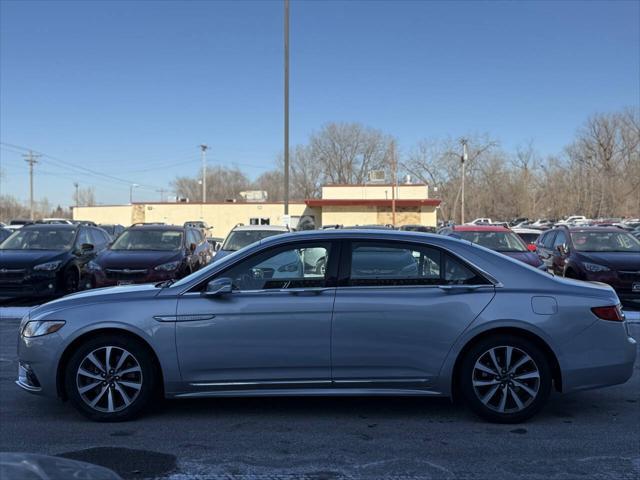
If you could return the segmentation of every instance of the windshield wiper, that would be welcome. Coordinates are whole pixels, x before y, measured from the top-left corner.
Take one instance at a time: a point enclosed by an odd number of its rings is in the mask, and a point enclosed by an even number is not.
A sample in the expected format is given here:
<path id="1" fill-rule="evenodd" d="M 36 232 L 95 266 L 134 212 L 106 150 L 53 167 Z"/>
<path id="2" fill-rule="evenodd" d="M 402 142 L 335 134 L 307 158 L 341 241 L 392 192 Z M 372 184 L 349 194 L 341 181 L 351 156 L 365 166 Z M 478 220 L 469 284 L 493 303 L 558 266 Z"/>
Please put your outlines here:
<path id="1" fill-rule="evenodd" d="M 169 279 L 164 281 L 163 281 L 156 284 L 155 287 L 158 288 L 164 288 L 168 287 L 177 281 L 174 279 Z"/>

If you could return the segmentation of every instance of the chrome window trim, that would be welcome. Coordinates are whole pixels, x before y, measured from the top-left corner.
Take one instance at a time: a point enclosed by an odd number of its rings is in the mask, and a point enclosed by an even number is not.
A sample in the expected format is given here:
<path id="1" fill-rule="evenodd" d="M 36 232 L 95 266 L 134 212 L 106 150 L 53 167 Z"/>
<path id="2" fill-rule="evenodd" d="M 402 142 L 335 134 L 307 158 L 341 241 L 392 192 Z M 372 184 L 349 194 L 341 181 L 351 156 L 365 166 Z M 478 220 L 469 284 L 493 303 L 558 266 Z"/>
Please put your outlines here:
<path id="1" fill-rule="evenodd" d="M 472 267 L 496 288 L 501 288 L 505 286 L 491 274 L 468 259 L 464 258 L 449 248 L 438 243 L 433 243 L 418 239 L 413 238 L 407 239 L 401 239 L 396 237 L 382 238 L 373 238 L 359 235 L 355 236 L 350 235 L 340 236 L 331 236 L 324 238 L 310 238 L 298 239 L 294 238 L 274 245 L 270 244 L 267 248 L 273 247 L 277 248 L 300 243 L 323 242 L 359 241 L 385 241 L 403 243 L 412 243 L 418 245 L 439 249 L 447 253 L 457 260 Z M 174 294 L 178 297 L 189 295 L 200 295 L 200 292 L 188 292 L 198 284 L 205 280 L 201 278 L 190 285 L 185 285 L 183 289 Z M 235 264 L 245 260 L 252 255 L 257 253 L 264 240 L 263 238 L 255 247 L 251 248 L 243 255 L 236 259 Z M 254 290 L 250 291 L 243 291 L 255 293 L 265 291 L 275 291 L 273 290 Z M 219 271 L 214 272 L 208 277 L 211 279 L 218 275 Z M 346 287 L 349 288 L 362 288 L 360 287 Z M 324 288 L 336 288 L 334 287 L 321 287 Z"/>

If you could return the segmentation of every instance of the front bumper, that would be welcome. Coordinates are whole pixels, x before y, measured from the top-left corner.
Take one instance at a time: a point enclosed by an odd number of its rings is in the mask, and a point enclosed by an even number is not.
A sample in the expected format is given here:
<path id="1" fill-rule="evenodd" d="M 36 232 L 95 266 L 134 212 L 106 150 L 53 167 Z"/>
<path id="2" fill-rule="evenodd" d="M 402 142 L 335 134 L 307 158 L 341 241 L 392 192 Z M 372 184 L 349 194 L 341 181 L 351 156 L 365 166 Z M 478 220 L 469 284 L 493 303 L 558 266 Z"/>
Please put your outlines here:
<path id="1" fill-rule="evenodd" d="M 36 297 L 41 298 L 47 297 L 55 295 L 58 290 L 59 281 L 56 272 L 43 272 L 36 274 L 28 274 L 24 277 L 16 281 L 0 283 L 0 300 L 16 298 L 32 298 Z"/>
<path id="2" fill-rule="evenodd" d="M 124 273 L 114 274 L 108 274 L 103 271 L 94 272 L 91 287 L 98 288 L 122 285 L 135 284 L 156 283 L 171 279 L 178 279 L 178 270 L 166 272 L 151 269 L 142 274 L 128 274 Z"/>
<path id="3" fill-rule="evenodd" d="M 57 381 L 57 367 L 59 360 L 59 351 L 63 341 L 58 333 L 46 335 L 27 339 L 20 334 L 18 340 L 18 357 L 19 361 L 18 372 L 18 377 L 15 383 L 21 388 L 31 393 L 52 397 L 58 397 Z"/>
<path id="4" fill-rule="evenodd" d="M 567 392 L 583 390 L 620 384 L 625 382 L 631 378 L 637 354 L 637 341 L 629 334 L 629 325 L 625 322 L 618 322 L 598 320 L 563 347 L 562 378 L 562 391 Z"/>

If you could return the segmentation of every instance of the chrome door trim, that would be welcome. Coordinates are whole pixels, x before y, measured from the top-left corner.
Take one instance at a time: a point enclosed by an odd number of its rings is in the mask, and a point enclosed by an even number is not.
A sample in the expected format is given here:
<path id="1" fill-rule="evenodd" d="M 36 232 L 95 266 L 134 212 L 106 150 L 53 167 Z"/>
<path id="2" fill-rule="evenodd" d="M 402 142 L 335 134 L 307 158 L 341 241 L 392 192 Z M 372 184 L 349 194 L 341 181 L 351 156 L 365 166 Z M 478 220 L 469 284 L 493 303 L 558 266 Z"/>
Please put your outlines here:
<path id="1" fill-rule="evenodd" d="M 184 314 L 180 315 L 157 315 L 153 317 L 156 321 L 163 322 L 179 322 L 200 321 L 209 320 L 215 318 L 215 314 Z"/>
<path id="2" fill-rule="evenodd" d="M 331 380 L 302 380 L 300 381 L 264 381 L 242 382 L 236 382 L 232 381 L 226 382 L 204 382 L 190 383 L 191 386 L 200 387 L 225 386 L 248 386 L 271 385 L 286 385 L 309 384 L 332 384 Z"/>
<path id="3" fill-rule="evenodd" d="M 407 378 L 403 379 L 351 379 L 329 380 L 310 380 L 288 381 L 247 381 L 239 382 L 235 381 L 221 382 L 197 382 L 188 384 L 191 386 L 198 387 L 212 387 L 235 386 L 250 386 L 273 385 L 295 385 L 318 384 L 347 384 L 356 383 L 360 384 L 365 383 L 369 384 L 390 383 L 430 383 L 430 379 L 420 378 Z"/>

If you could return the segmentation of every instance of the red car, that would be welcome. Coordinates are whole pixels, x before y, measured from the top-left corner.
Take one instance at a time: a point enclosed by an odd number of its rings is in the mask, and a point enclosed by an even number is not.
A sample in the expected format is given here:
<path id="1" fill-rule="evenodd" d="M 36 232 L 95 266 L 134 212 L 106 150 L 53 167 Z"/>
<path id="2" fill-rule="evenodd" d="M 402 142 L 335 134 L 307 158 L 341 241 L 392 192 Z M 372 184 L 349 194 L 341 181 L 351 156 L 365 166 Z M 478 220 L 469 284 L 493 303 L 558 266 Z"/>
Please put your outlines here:
<path id="1" fill-rule="evenodd" d="M 535 245 L 526 245 L 520 237 L 508 228 L 502 226 L 486 225 L 460 225 L 441 230 L 440 233 L 472 242 L 503 254 L 542 270 L 546 270 L 545 265 L 537 254 Z"/>

